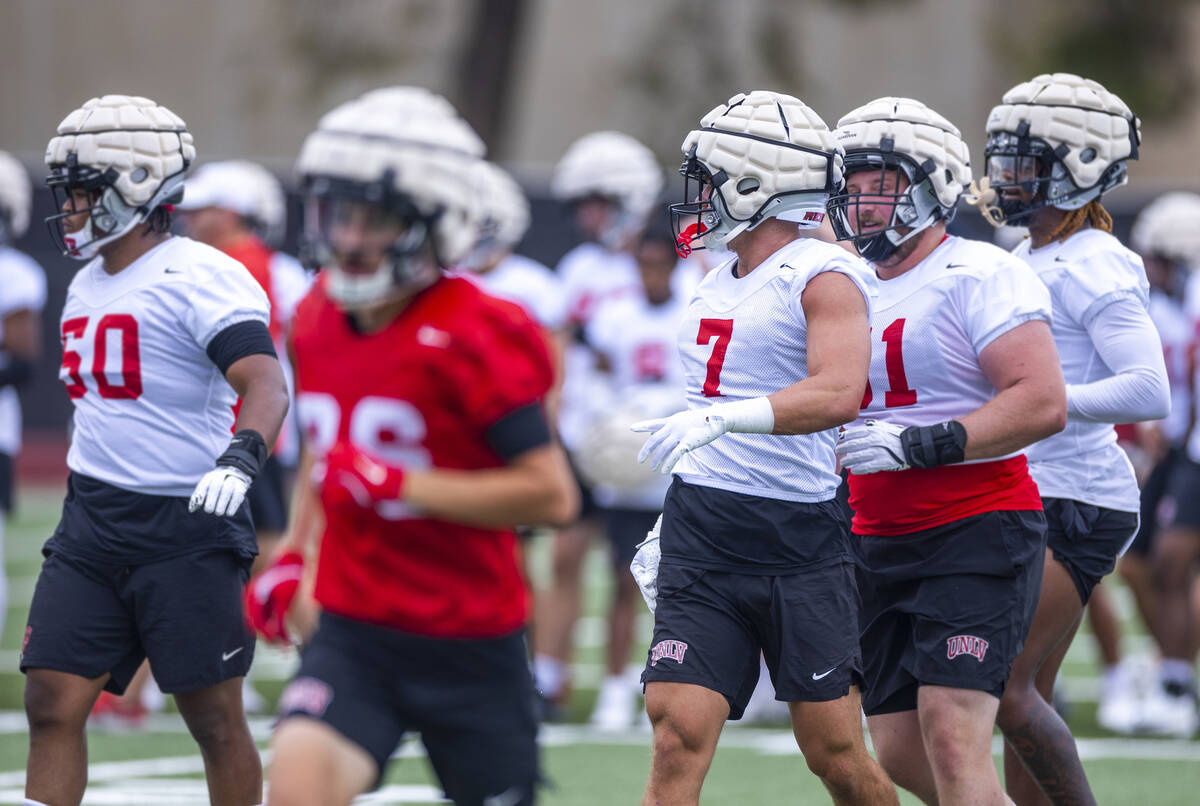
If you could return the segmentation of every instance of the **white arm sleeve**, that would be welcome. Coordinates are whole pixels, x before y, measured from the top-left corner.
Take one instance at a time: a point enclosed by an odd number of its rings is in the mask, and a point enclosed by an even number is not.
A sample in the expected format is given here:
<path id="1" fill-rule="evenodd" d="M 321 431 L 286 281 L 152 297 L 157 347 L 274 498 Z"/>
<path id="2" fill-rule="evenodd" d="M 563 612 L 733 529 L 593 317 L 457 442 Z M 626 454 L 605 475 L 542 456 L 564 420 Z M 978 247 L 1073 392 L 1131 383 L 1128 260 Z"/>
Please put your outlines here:
<path id="1" fill-rule="evenodd" d="M 1115 375 L 1091 383 L 1066 385 L 1068 415 L 1079 420 L 1112 423 L 1128 423 L 1165 418 L 1170 412 L 1170 394 L 1159 336 L 1142 302 L 1132 295 L 1117 298 L 1095 314 L 1086 327 L 1098 354 Z"/>

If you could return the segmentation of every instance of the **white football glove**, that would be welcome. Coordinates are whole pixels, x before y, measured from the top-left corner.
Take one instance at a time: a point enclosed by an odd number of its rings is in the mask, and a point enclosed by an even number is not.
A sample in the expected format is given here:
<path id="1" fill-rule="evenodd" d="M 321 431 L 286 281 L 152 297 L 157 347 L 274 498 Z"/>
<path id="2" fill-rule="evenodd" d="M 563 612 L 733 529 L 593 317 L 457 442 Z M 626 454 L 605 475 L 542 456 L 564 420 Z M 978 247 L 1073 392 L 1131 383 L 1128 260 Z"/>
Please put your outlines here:
<path id="1" fill-rule="evenodd" d="M 846 427 L 841 433 L 835 448 L 835 452 L 843 467 L 857 475 L 886 471 L 895 471 L 908 469 L 900 436 L 908 426 L 867 419 L 862 426 Z"/>
<path id="2" fill-rule="evenodd" d="M 706 408 L 683 411 L 664 418 L 639 421 L 630 427 L 635 432 L 647 432 L 651 434 L 638 454 L 638 462 L 650 460 L 652 469 L 668 475 L 685 453 L 707 444 L 728 431 L 747 433 L 771 433 L 774 427 L 774 412 L 770 402 L 765 396 L 729 403 L 718 403 Z"/>
<path id="3" fill-rule="evenodd" d="M 657 581 L 658 569 L 661 558 L 661 550 L 659 542 L 662 520 L 661 513 L 654 526 L 647 535 L 646 539 L 637 545 L 637 551 L 630 565 L 630 570 L 651 613 L 655 611 L 657 595 Z"/>
<path id="4" fill-rule="evenodd" d="M 230 466 L 219 466 L 203 476 L 191 496 L 188 508 L 189 512 L 195 512 L 203 507 L 204 512 L 222 517 L 228 517 L 235 514 L 243 502 L 252 481 L 251 477 L 241 470 Z"/>

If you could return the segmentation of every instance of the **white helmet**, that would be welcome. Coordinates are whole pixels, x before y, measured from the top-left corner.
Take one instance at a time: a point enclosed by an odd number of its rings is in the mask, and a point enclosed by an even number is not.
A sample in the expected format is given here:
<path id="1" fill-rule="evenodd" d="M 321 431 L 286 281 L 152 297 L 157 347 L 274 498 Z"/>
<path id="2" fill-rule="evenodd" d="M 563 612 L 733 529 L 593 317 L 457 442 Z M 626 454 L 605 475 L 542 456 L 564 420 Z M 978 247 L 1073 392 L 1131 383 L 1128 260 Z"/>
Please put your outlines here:
<path id="1" fill-rule="evenodd" d="M 832 198 L 829 206 L 835 232 L 840 240 L 853 238 L 856 249 L 863 258 L 872 262 L 884 261 L 903 243 L 938 221 L 950 221 L 954 215 L 958 199 L 971 179 L 969 151 L 958 129 L 940 114 L 918 100 L 883 96 L 850 112 L 839 121 L 835 134 L 838 144 L 845 149 L 845 174 L 869 171 L 880 172 L 880 185 L 853 194 L 842 192 Z M 891 218 L 882 229 L 860 234 L 858 206 L 864 198 L 874 201 L 890 200 L 892 208 Z M 882 192 L 885 171 L 903 171 L 909 184 L 902 192 Z"/>
<path id="2" fill-rule="evenodd" d="M 29 178 L 22 164 L 6 152 L 0 150 L 0 244 L 7 243 L 22 236 L 28 228 L 32 197 L 32 190 Z"/>
<path id="3" fill-rule="evenodd" d="M 494 163 L 483 162 L 476 177 L 481 200 L 481 217 L 478 239 L 467 256 L 462 261 L 462 267 L 472 270 L 478 270 L 487 266 L 503 253 L 515 247 L 528 229 L 531 220 L 529 203 L 521 187 L 511 175 Z"/>
<path id="4" fill-rule="evenodd" d="M 266 243 L 276 246 L 281 242 L 286 230 L 286 195 L 280 182 L 271 172 L 257 163 L 241 160 L 231 160 L 204 164 L 193 171 L 185 183 L 183 200 L 176 206 L 181 210 L 197 210 L 206 207 L 218 207 L 230 210 L 248 220 L 251 226 Z"/>
<path id="5" fill-rule="evenodd" d="M 985 217 L 994 225 L 1019 223 L 1041 207 L 1050 206 L 1066 210 L 1077 209 L 1127 181 L 1126 160 L 1137 159 L 1140 140 L 1140 122 L 1121 99 L 1098 83 L 1069 73 L 1042 74 L 1009 90 L 988 116 L 986 145 L 987 175 L 973 190 L 970 202 L 980 207 Z M 1029 202 L 1018 197 L 1020 193 L 1033 194 Z"/>
<path id="6" fill-rule="evenodd" d="M 78 259 L 91 259 L 103 245 L 116 240 L 150 218 L 159 208 L 179 200 L 186 170 L 195 159 L 194 141 L 183 120 L 166 108 L 140 96 L 108 95 L 90 100 L 66 117 L 57 128 L 58 133 L 47 145 L 45 161 L 51 172 L 47 180 L 60 210 L 76 189 L 86 190 L 96 199 L 89 208 L 56 213 L 45 220 L 63 254 Z M 83 213 L 89 214 L 83 228 L 69 232 L 65 228 L 66 219 Z M 156 225 L 166 229 L 167 219 Z"/>
<path id="7" fill-rule="evenodd" d="M 662 190 L 662 171 L 652 152 L 645 146 L 630 136 L 614 131 L 600 131 L 583 136 L 571 145 L 555 167 L 551 185 L 552 194 L 568 203 L 591 197 L 603 197 L 613 200 L 617 206 L 617 213 L 608 229 L 599 236 L 603 244 L 611 248 L 618 248 L 645 225 L 646 218 Z"/>
<path id="8" fill-rule="evenodd" d="M 297 165 L 307 199 L 305 227 L 309 256 L 328 269 L 328 294 L 346 308 L 370 306 L 428 284 L 436 278 L 438 266 L 460 262 L 475 241 L 479 218 L 478 194 L 473 179 L 485 150 L 483 142 L 443 97 L 418 87 L 390 87 L 372 91 L 337 107 L 322 117 L 316 130 L 305 140 Z M 406 232 L 388 248 L 389 258 L 370 274 L 350 274 L 334 263 L 329 235 L 330 217 L 345 203 L 369 204 L 399 218 Z"/>
<path id="9" fill-rule="evenodd" d="M 1132 228 L 1130 242 L 1134 249 L 1145 257 L 1154 256 L 1161 257 L 1190 269 L 1200 267 L 1200 195 L 1190 192 L 1171 192 L 1158 197 L 1139 213 Z"/>
<path id="10" fill-rule="evenodd" d="M 823 120 L 797 97 L 762 90 L 734 96 L 702 117 L 699 128 L 690 132 L 681 145 L 685 160 L 679 171 L 685 176 L 684 201 L 669 206 L 679 254 L 684 257 L 697 247 L 692 240 L 703 235 L 704 248 L 723 248 L 730 239 L 772 217 L 796 223 L 801 228 L 817 228 L 825 219 L 827 198 L 842 184 L 843 154 Z M 703 198 L 704 186 L 711 186 L 710 196 Z"/>
<path id="11" fill-rule="evenodd" d="M 663 480 L 663 476 L 637 460 L 637 455 L 645 440 L 642 434 L 634 433 L 630 428 L 634 423 L 651 418 L 666 417 L 679 409 L 684 401 L 683 390 L 667 383 L 646 383 L 621 390 L 613 400 L 593 401 L 595 416 L 589 420 L 586 434 L 570 454 L 580 474 L 591 486 L 601 485 L 620 492 L 637 490 L 652 486 Z"/>

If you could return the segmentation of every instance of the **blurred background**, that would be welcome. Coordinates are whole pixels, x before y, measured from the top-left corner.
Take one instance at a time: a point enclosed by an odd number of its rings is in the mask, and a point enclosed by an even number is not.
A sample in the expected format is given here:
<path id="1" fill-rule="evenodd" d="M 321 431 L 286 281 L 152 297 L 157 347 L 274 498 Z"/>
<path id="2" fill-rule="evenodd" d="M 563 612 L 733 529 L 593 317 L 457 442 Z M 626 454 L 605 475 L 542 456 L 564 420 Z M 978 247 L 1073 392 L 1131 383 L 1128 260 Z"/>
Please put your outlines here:
<path id="1" fill-rule="evenodd" d="M 924 100 L 961 128 L 979 163 L 986 115 L 1007 88 L 1040 72 L 1064 70 L 1095 78 L 1122 97 L 1143 120 L 1144 146 L 1128 186 L 1105 198 L 1123 236 L 1139 206 L 1162 190 L 1200 188 L 1200 167 L 1195 150 L 1200 123 L 1200 3 L 1190 0 L 1006 0 L 652 0 L 166 0 L 0 0 L 0 146 L 26 163 L 37 188 L 31 229 L 17 245 L 47 268 L 50 295 L 44 313 L 45 369 L 23 390 L 30 449 L 43 442 L 61 443 L 70 405 L 57 380 L 56 326 L 66 286 L 77 265 L 53 253 L 40 219 L 49 213 L 49 196 L 41 186 L 43 148 L 60 120 L 87 98 L 107 93 L 146 94 L 182 116 L 195 136 L 199 163 L 232 157 L 260 161 L 288 183 L 298 147 L 324 111 L 368 89 L 389 84 L 420 84 L 446 95 L 485 138 L 490 157 L 516 173 L 533 201 L 533 225 L 518 251 L 551 265 L 578 240 L 568 216 L 547 198 L 550 168 L 574 139 L 597 128 L 622 130 L 650 146 L 668 172 L 667 194 L 683 190 L 674 180 L 681 139 L 706 111 L 736 92 L 761 87 L 801 97 L 833 126 L 840 115 L 874 97 L 901 94 Z M 957 219 L 958 231 L 989 238 L 990 230 L 971 209 Z M 21 459 L 25 472 L 37 471 L 39 451 L 31 450 Z M 284 248 L 295 252 L 295 223 Z"/>

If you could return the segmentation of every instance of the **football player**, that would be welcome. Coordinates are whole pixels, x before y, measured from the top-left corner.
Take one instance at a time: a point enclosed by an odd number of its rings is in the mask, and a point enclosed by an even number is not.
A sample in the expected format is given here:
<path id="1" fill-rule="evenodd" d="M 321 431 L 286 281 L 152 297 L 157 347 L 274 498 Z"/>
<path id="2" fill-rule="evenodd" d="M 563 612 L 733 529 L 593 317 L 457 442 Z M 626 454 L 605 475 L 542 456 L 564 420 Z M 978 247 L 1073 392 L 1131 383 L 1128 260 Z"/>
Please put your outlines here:
<path id="1" fill-rule="evenodd" d="M 32 193 L 28 176 L 20 162 L 7 153 L 0 151 L 0 634 L 4 626 L 4 611 L 7 606 L 7 581 L 3 566 L 4 519 L 14 511 L 14 462 L 21 448 L 21 409 L 16 390 L 31 379 L 35 364 L 40 354 L 40 317 L 46 298 L 46 279 L 42 268 L 31 258 L 11 245 L 25 233 L 29 223 Z"/>
<path id="2" fill-rule="evenodd" d="M 1143 623 L 1153 637 L 1161 656 L 1163 643 L 1159 635 L 1158 614 L 1160 590 L 1153 580 L 1152 553 L 1160 531 L 1174 522 L 1181 503 L 1187 515 L 1195 484 L 1188 482 L 1178 491 L 1184 501 L 1178 502 L 1169 489 L 1182 457 L 1188 455 L 1188 434 L 1191 424 L 1193 323 L 1184 308 L 1186 290 L 1194 267 L 1200 265 L 1200 194 L 1176 191 L 1157 198 L 1139 213 L 1130 234 L 1130 245 L 1142 258 L 1149 286 L 1148 310 L 1161 341 L 1171 395 L 1171 413 L 1163 421 L 1147 423 L 1136 429 L 1137 444 L 1146 466 L 1138 469 L 1142 479 L 1138 533 L 1125 555 L 1118 562 L 1118 571 L 1131 590 Z M 1145 703 L 1127 661 L 1106 667 L 1097 715 L 1100 725 L 1117 732 L 1157 731 L 1144 720 Z M 1162 698 L 1161 687 L 1153 686 L 1147 693 L 1150 699 Z M 1094 596 L 1087 613 L 1094 622 Z M 1161 702 L 1150 710 L 1166 711 Z"/>
<path id="3" fill-rule="evenodd" d="M 567 317 L 567 347 L 564 357 L 564 376 L 557 422 L 559 436 L 570 453 L 577 453 L 589 429 L 595 400 L 609 394 L 609 381 L 597 368 L 597 354 L 586 341 L 587 327 L 599 309 L 610 302 L 639 296 L 643 291 L 632 249 L 662 188 L 662 173 L 652 152 L 633 138 L 617 132 L 605 131 L 590 133 L 573 143 L 555 167 L 550 190 L 569 206 L 584 241 L 563 256 L 555 269 L 563 284 Z M 586 480 L 578 480 L 583 503 L 580 520 L 554 535 L 551 587 L 539 596 L 534 637 L 536 682 L 545 708 L 543 716 L 553 718 L 569 696 L 573 629 L 581 608 L 583 562 L 589 547 L 604 527 Z"/>
<path id="4" fill-rule="evenodd" d="M 25 802 L 36 804 L 79 804 L 87 777 L 85 719 L 102 689 L 119 695 L 147 657 L 163 691 L 172 694 L 203 755 L 212 803 L 248 806 L 262 801 L 261 763 L 243 712 L 240 686 L 254 653 L 254 639 L 242 620 L 241 593 L 257 550 L 252 523 L 243 501 L 278 432 L 288 405 L 287 388 L 270 339 L 268 301 L 245 267 L 212 247 L 170 234 L 171 210 L 195 155 L 192 136 L 178 115 L 144 97 L 109 95 L 91 99 L 64 119 L 47 147 L 48 183 L 61 209 L 46 221 L 63 255 L 86 262 L 70 283 L 61 321 L 63 358 L 60 376 L 76 409 L 68 463 L 71 470 L 61 521 L 43 548 L 44 560 L 30 608 L 20 666 L 26 674 L 25 706 L 30 728 Z M 243 404 L 235 419 L 232 405 L 240 395 Z"/>
<path id="5" fill-rule="evenodd" d="M 1126 182 L 1127 160 L 1138 158 L 1139 120 L 1118 97 L 1096 82 L 1066 73 L 1040 75 L 1009 90 L 989 115 L 986 126 L 987 178 L 977 188 L 973 200 L 992 224 L 1025 224 L 1031 236 L 1014 247 L 1013 254 L 1027 261 L 1050 290 L 1053 301 L 1053 331 L 1067 385 L 1068 425 L 1063 432 L 1033 445 L 1027 455 L 1045 507 L 1048 530 L 1047 556 L 1037 614 L 1004 696 L 997 722 L 1007 738 L 1005 765 L 1006 788 L 1019 803 L 1045 796 L 1058 803 L 1088 803 L 1091 795 L 1072 736 L 1050 706 L 1052 685 L 1094 586 L 1109 573 L 1136 533 L 1140 501 L 1136 475 L 1111 426 L 1166 417 L 1170 409 L 1170 396 L 1160 340 L 1148 312 L 1148 284 L 1141 259 L 1112 236 L 1112 221 L 1101 202 L 1102 195 Z"/>
<path id="6" fill-rule="evenodd" d="M 879 290 L 872 307 L 871 367 L 859 417 L 839 438 L 837 453 L 848 474 L 862 606 L 860 618 L 866 685 L 863 707 L 878 757 L 894 781 L 928 803 L 1002 803 L 1004 795 L 990 754 L 992 729 L 1009 669 L 1032 619 L 1041 573 L 1046 531 L 1041 502 L 1021 451 L 1032 442 L 1063 429 L 1066 396 L 1050 329 L 1050 294 L 1027 265 L 991 244 L 947 235 L 947 227 L 970 175 L 969 151 L 957 128 L 935 111 L 913 99 L 884 96 L 842 116 L 834 135 L 846 152 L 846 189 L 829 202 L 835 227 L 874 268 Z"/>
<path id="7" fill-rule="evenodd" d="M 552 438 L 541 406 L 554 374 L 541 328 L 517 305 L 486 295 L 473 281 L 441 272 L 462 259 L 476 238 L 477 200 L 472 183 L 484 145 L 444 98 L 415 87 L 389 87 L 370 92 L 328 112 L 305 142 L 297 163 L 306 198 L 306 234 L 325 269 L 296 311 L 290 338 L 304 448 L 300 479 L 314 466 L 315 486 L 297 483 L 290 530 L 276 563 L 247 587 L 247 616 L 267 638 L 284 639 L 303 563 L 316 564 L 315 597 L 323 612 L 296 675 L 281 694 L 268 799 L 275 806 L 344 804 L 380 784 L 389 759 L 406 733 L 419 733 L 447 797 L 459 804 L 532 804 L 539 776 L 533 694 L 523 635 L 529 607 L 512 525 L 569 522 L 578 506 L 565 455 Z"/>
<path id="8" fill-rule="evenodd" d="M 799 227 L 815 228 L 824 222 L 827 197 L 842 183 L 843 154 L 823 120 L 800 100 L 771 91 L 735 95 L 706 114 L 683 141 L 685 201 L 671 205 L 680 253 L 701 246 L 733 252 L 700 281 L 677 332 L 689 410 L 634 425 L 650 435 L 638 456 L 656 470 L 676 475 L 666 496 L 659 534 L 657 575 L 638 579 L 655 609 L 654 632 L 642 678 L 653 737 L 651 768 L 643 803 L 696 803 L 726 719 L 740 719 L 759 677 L 759 652 L 765 656 L 779 700 L 788 702 L 795 736 L 807 764 L 839 804 L 896 804 L 896 790 L 865 748 L 860 712 L 861 666 L 857 636 L 858 599 L 846 518 L 834 499 L 839 480 L 833 451 L 837 426 L 854 419 L 870 359 L 868 320 L 873 281 L 867 265 L 841 248 L 800 235 Z"/>
<path id="9" fill-rule="evenodd" d="M 589 482 L 609 541 L 615 588 L 609 608 L 605 674 L 589 722 L 599 730 L 623 730 L 632 726 L 638 684 L 628 671 L 638 599 L 636 582 L 628 570 L 638 545 L 652 528 L 661 510 L 670 479 L 635 462 L 640 437 L 628 429 L 633 422 L 674 412 L 684 404 L 684 385 L 677 347 L 677 333 L 688 299 L 674 296 L 672 279 L 678 263 L 673 236 L 665 226 L 651 227 L 635 239 L 632 249 L 640 274 L 641 293 L 600 307 L 588 328 L 587 341 L 597 351 L 611 394 L 594 402 L 597 415 L 572 460 Z"/>

